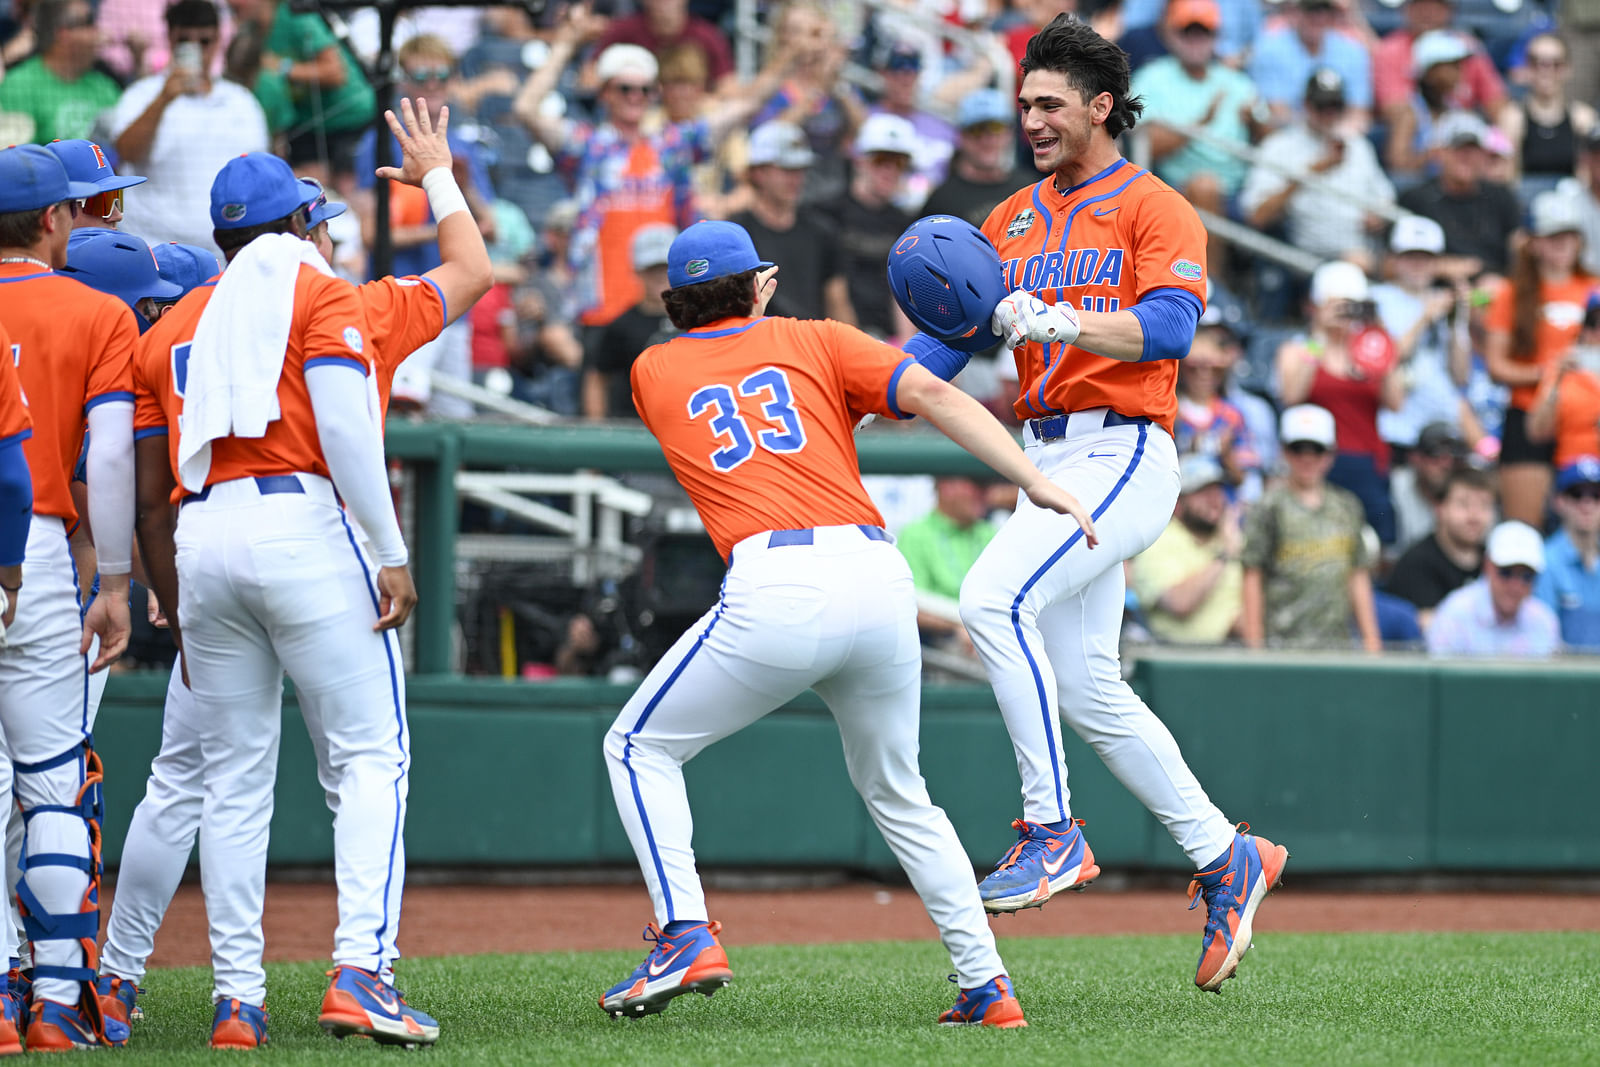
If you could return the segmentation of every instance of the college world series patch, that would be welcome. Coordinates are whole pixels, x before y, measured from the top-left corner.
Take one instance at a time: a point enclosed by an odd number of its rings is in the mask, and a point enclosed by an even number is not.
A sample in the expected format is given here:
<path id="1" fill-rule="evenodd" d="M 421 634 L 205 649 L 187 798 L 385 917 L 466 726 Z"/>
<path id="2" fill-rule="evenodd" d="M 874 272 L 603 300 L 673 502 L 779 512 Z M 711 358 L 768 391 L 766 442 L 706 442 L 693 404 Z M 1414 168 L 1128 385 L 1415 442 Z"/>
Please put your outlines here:
<path id="1" fill-rule="evenodd" d="M 343 331 L 343 339 L 347 346 L 359 355 L 364 351 L 364 340 L 360 331 L 355 326 L 346 326 Z"/>
<path id="2" fill-rule="evenodd" d="M 1035 213 L 1030 207 L 1016 215 L 1010 222 L 1005 231 L 1005 238 L 1010 239 L 1019 238 L 1026 234 L 1037 219 Z"/>

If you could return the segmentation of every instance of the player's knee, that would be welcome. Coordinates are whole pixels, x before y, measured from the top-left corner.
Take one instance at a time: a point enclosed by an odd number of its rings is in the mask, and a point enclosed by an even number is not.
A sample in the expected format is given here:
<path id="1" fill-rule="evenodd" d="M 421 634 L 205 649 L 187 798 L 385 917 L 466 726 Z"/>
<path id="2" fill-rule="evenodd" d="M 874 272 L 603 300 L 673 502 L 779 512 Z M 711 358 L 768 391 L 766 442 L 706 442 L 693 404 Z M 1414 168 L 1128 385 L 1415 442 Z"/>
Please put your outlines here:
<path id="1" fill-rule="evenodd" d="M 959 612 L 963 623 L 974 638 L 1003 621 L 1007 613 L 1007 606 L 1003 597 L 996 594 L 995 586 L 984 580 L 975 580 L 976 572 L 970 572 L 963 583 L 959 595 Z"/>

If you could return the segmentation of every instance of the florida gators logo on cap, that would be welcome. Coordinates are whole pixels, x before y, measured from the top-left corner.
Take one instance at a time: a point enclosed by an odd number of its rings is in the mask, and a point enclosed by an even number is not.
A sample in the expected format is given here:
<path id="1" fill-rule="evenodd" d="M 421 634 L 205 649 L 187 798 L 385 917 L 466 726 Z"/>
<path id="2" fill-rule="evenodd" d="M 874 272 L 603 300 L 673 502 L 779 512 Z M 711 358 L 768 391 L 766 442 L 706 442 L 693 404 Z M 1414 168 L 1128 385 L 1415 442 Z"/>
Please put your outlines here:
<path id="1" fill-rule="evenodd" d="M 244 218 L 247 210 L 246 205 L 238 203 L 231 203 L 223 206 L 221 213 L 223 218 L 230 222 L 236 222 Z"/>
<path id="2" fill-rule="evenodd" d="M 685 273 L 690 277 L 699 277 L 709 272 L 710 268 L 710 262 L 706 259 L 695 259 L 688 262 L 685 266 Z"/>
<path id="3" fill-rule="evenodd" d="M 93 142 L 88 142 L 96 161 L 97 168 L 107 168 L 109 165 L 101 147 Z"/>

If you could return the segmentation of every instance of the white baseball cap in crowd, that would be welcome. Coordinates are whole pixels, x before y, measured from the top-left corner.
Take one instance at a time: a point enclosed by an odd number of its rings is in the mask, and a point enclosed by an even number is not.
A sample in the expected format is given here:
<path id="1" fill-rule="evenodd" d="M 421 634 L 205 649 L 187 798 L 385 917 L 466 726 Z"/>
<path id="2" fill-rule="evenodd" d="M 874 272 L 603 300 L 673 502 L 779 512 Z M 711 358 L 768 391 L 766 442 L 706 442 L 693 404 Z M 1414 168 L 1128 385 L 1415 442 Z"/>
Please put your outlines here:
<path id="1" fill-rule="evenodd" d="M 1470 146 L 1482 148 L 1486 146 L 1489 138 L 1489 125 L 1474 112 L 1462 110 L 1446 112 L 1435 124 L 1431 139 L 1432 146 L 1440 148 L 1458 148 Z"/>
<path id="2" fill-rule="evenodd" d="M 1369 299 L 1370 292 L 1368 280 L 1361 268 L 1352 263 L 1342 260 L 1333 260 L 1321 264 L 1312 275 L 1310 290 L 1310 299 L 1313 304 L 1320 307 L 1337 300 L 1362 301 Z"/>
<path id="3" fill-rule="evenodd" d="M 915 155 L 917 139 L 915 129 L 909 120 L 899 116 L 885 113 L 879 113 L 870 116 L 864 121 L 856 139 L 855 149 L 858 156 L 874 153 L 895 153 L 911 157 Z"/>
<path id="4" fill-rule="evenodd" d="M 1189 453 L 1180 459 L 1180 492 L 1185 495 L 1225 482 L 1226 476 L 1219 462 L 1212 456 L 1201 453 Z"/>
<path id="5" fill-rule="evenodd" d="M 1486 557 L 1495 567 L 1503 569 L 1515 566 L 1526 566 L 1538 574 L 1545 569 L 1545 557 L 1543 540 L 1534 528 L 1525 523 L 1513 520 L 1500 523 L 1490 532 L 1486 547 Z"/>
<path id="6" fill-rule="evenodd" d="M 774 120 L 760 125 L 750 134 L 747 157 L 748 166 L 773 165 L 790 170 L 807 168 L 813 164 L 815 158 L 804 131 L 798 126 L 788 122 Z"/>
<path id="7" fill-rule="evenodd" d="M 1422 252 L 1438 255 L 1444 254 L 1446 245 L 1445 234 L 1439 223 L 1432 219 L 1418 215 L 1404 215 L 1394 223 L 1390 238 L 1390 251 L 1396 254 Z"/>
<path id="8" fill-rule="evenodd" d="M 1563 190 L 1558 189 L 1544 191 L 1534 196 L 1530 205 L 1530 232 L 1537 237 L 1546 237 L 1565 232 L 1582 232 L 1583 226 L 1582 207 L 1577 197 Z"/>
<path id="9" fill-rule="evenodd" d="M 1283 412 L 1280 422 L 1280 440 L 1285 447 L 1301 442 L 1309 442 L 1332 451 L 1336 445 L 1336 434 L 1334 418 L 1327 409 L 1313 404 L 1301 404 L 1289 408 Z"/>
<path id="10" fill-rule="evenodd" d="M 679 231 L 673 226 L 665 223 L 652 223 L 642 227 L 634 233 L 630 246 L 632 266 L 638 271 L 665 265 L 669 262 L 669 250 Z"/>
<path id="11" fill-rule="evenodd" d="M 608 46 L 600 54 L 595 64 L 595 72 L 598 82 L 602 85 L 625 73 L 634 73 L 653 83 L 658 76 L 659 66 L 655 57 L 649 50 L 637 45 L 620 43 Z"/>
<path id="12" fill-rule="evenodd" d="M 1435 65 L 1464 61 L 1472 54 L 1471 46 L 1461 34 L 1447 29 L 1440 29 L 1426 32 L 1417 37 L 1412 46 L 1412 59 L 1413 73 L 1420 76 Z"/>

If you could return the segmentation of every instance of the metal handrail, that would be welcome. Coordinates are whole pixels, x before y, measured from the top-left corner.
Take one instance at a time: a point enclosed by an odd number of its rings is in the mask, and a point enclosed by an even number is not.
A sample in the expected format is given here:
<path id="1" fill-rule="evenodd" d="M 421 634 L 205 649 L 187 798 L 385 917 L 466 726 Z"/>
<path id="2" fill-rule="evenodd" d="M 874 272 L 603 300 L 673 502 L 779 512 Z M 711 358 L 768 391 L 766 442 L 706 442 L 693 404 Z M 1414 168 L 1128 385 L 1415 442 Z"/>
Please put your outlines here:
<path id="1" fill-rule="evenodd" d="M 568 419 L 546 408 L 516 400 L 457 377 L 435 370 L 430 375 L 431 388 L 441 393 L 470 402 L 476 406 L 504 415 L 524 424 L 538 426 L 565 423 Z"/>
<path id="2" fill-rule="evenodd" d="M 1209 233 L 1256 255 L 1271 260 L 1298 273 L 1310 276 L 1325 260 L 1321 257 L 1263 233 L 1247 225 L 1196 206 L 1196 212 Z"/>

